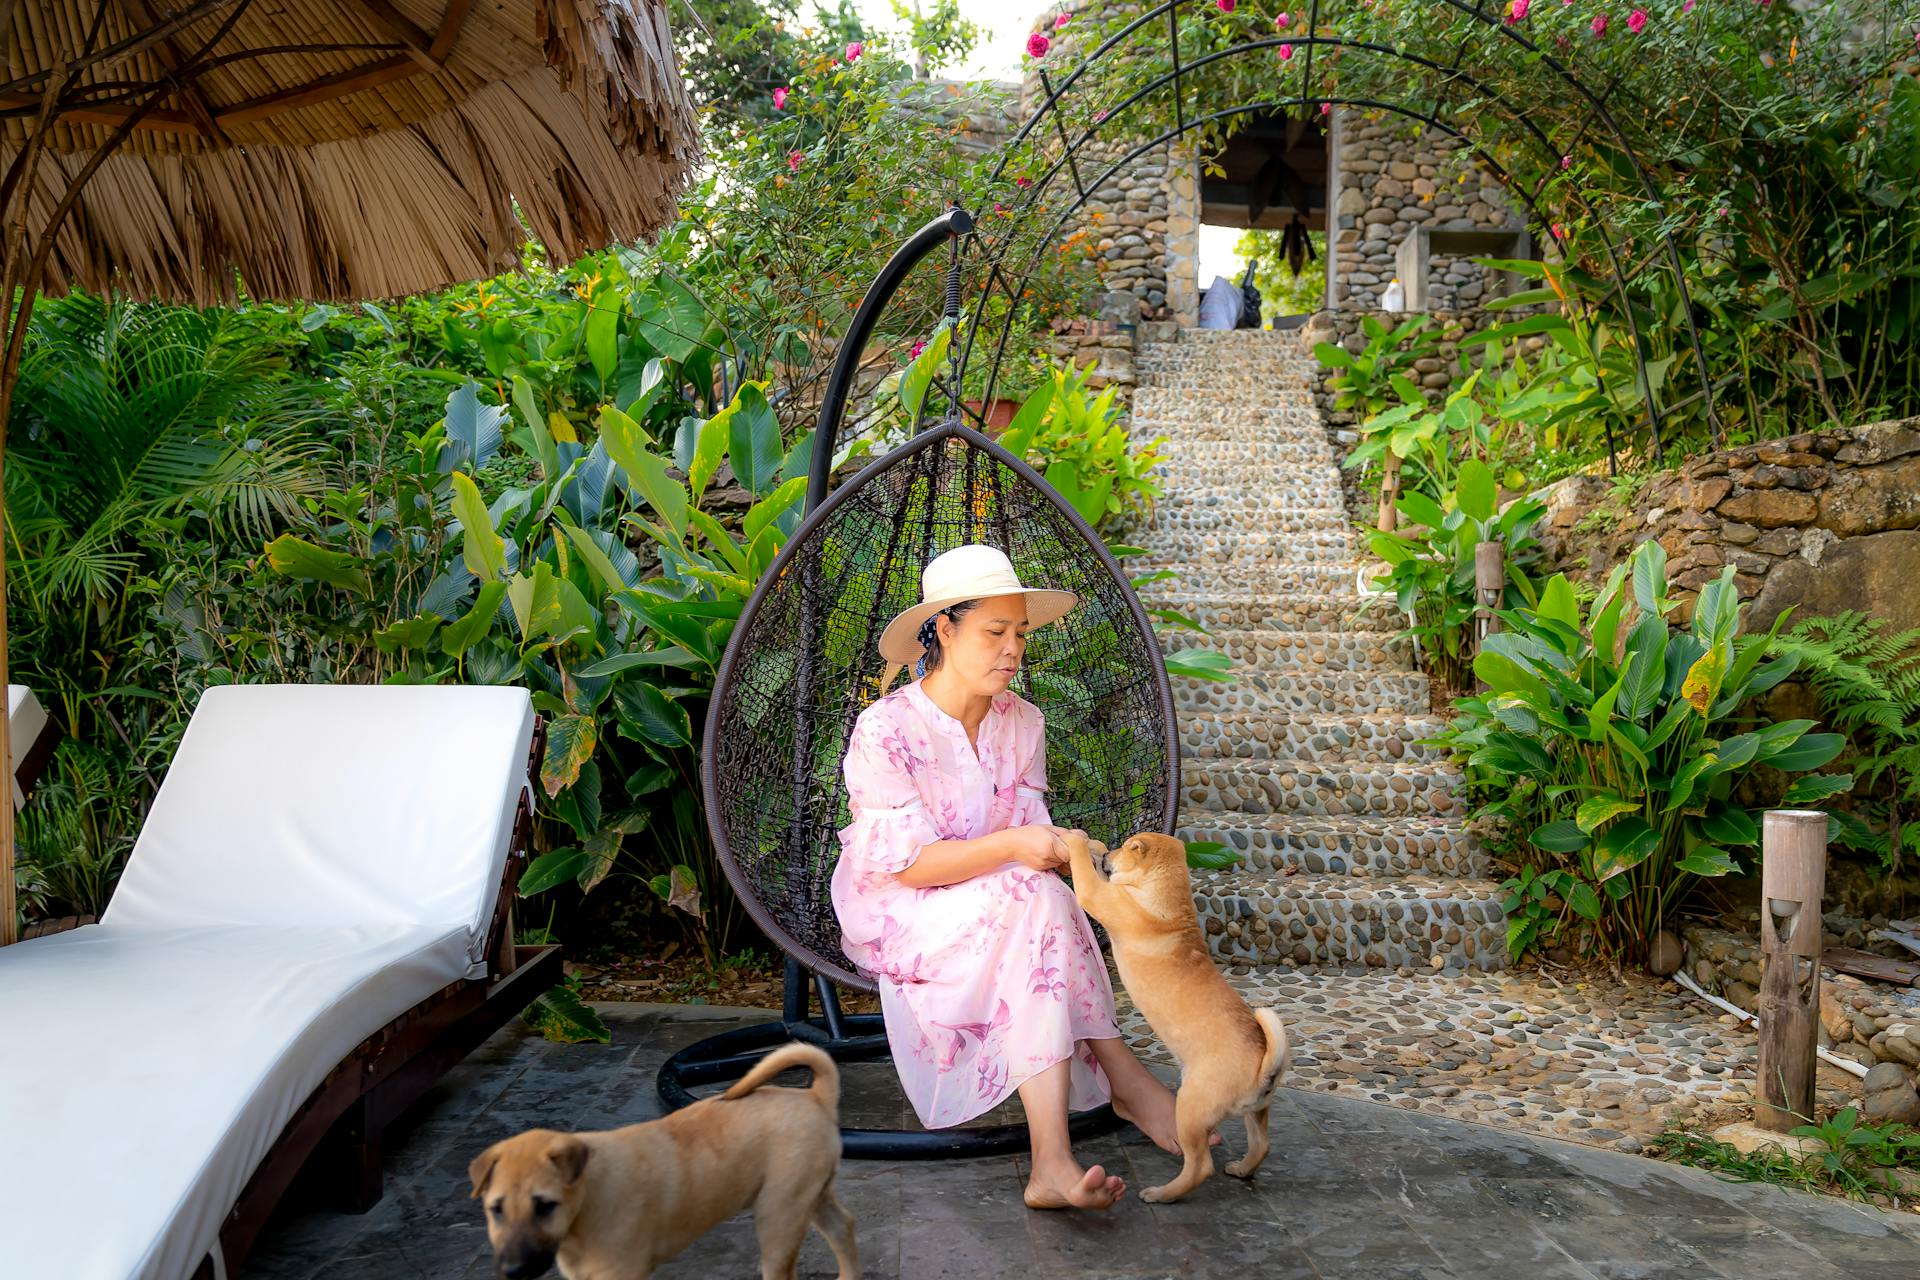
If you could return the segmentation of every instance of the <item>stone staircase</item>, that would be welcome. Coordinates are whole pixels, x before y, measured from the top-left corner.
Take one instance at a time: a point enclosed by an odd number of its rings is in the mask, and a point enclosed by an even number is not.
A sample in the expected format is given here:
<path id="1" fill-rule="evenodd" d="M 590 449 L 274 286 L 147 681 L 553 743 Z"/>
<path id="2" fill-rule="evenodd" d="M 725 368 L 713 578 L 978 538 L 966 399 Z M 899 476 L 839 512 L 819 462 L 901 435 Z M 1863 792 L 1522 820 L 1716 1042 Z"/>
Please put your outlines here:
<path id="1" fill-rule="evenodd" d="M 1421 971 L 1494 969 L 1506 963 L 1500 890 L 1485 877 L 1485 857 L 1464 830 L 1456 773 L 1438 753 L 1417 743 L 1443 725 L 1429 714 L 1429 690 L 1390 603 L 1361 594 L 1359 549 L 1344 508 L 1336 459 L 1312 399 L 1310 355 L 1293 335 L 1272 332 L 1184 330 L 1173 340 L 1142 345 L 1130 430 L 1137 441 L 1166 436 L 1166 461 L 1156 470 L 1165 494 L 1151 519 L 1125 535 L 1148 553 L 1131 564 L 1180 574 L 1149 591 L 1152 606 L 1176 609 L 1212 631 L 1168 635 L 1169 649 L 1196 644 L 1231 656 L 1237 677 L 1231 682 L 1174 680 L 1183 756 L 1179 832 L 1185 839 L 1222 841 L 1242 854 L 1240 867 L 1194 873 L 1195 898 L 1216 957 L 1237 972 L 1263 966 L 1415 967 Z"/>

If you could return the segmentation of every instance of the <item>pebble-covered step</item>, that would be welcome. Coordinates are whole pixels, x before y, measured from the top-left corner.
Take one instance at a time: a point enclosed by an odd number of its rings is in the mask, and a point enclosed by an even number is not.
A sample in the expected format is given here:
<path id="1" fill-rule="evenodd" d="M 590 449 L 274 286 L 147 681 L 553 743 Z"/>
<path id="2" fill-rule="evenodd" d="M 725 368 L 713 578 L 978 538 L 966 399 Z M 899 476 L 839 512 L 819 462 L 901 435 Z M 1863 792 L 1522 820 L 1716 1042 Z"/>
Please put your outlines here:
<path id="1" fill-rule="evenodd" d="M 1421 745 L 1422 741 L 1447 727 L 1442 718 L 1392 715 L 1320 716 L 1288 716 L 1266 713 L 1228 713 L 1190 719 L 1179 726 L 1182 754 L 1188 758 L 1224 758 L 1334 762 L 1422 763 L 1437 767 L 1445 764 L 1449 755 L 1441 748 Z"/>
<path id="2" fill-rule="evenodd" d="M 1145 554 L 1128 558 L 1128 571 L 1134 576 L 1165 569 L 1181 575 L 1192 573 L 1197 580 L 1226 592 L 1279 594 L 1294 593 L 1335 594 L 1355 587 L 1362 565 L 1357 561 L 1302 564 L 1260 561 L 1198 564 L 1172 556 L 1157 554 L 1149 547 Z"/>
<path id="3" fill-rule="evenodd" d="M 1176 712 L 1181 718 L 1232 712 L 1347 716 L 1372 713 L 1430 714 L 1429 678 L 1419 672 L 1364 674 L 1296 669 L 1239 670 L 1229 682 L 1182 677 L 1171 679 Z"/>
<path id="4" fill-rule="evenodd" d="M 1247 628 L 1325 632 L 1351 628 L 1373 630 L 1396 624 L 1401 619 L 1389 598 L 1355 596 L 1349 592 L 1330 594 L 1261 594 L 1189 591 L 1182 579 L 1150 584 L 1142 598 L 1147 609 L 1168 609 L 1214 632 Z"/>
<path id="5" fill-rule="evenodd" d="M 1284 494 L 1246 494 L 1238 502 L 1227 500 L 1199 503 L 1188 501 L 1156 501 L 1151 515 L 1127 528 L 1117 539 L 1137 545 L 1156 534 L 1213 535 L 1234 535 L 1258 529 L 1265 536 L 1305 536 L 1339 532 L 1351 545 L 1360 546 L 1358 536 L 1345 530 L 1344 514 L 1327 507 L 1288 503 Z"/>
<path id="6" fill-rule="evenodd" d="M 1453 770 L 1424 763 L 1396 764 L 1357 762 L 1328 763 L 1291 760 L 1259 761 L 1209 757 L 1182 761 L 1182 807 L 1254 814 L 1280 813 L 1383 816 L 1456 816 L 1462 809 L 1453 792 L 1460 778 Z"/>
<path id="7" fill-rule="evenodd" d="M 1184 809 L 1177 818 L 1177 835 L 1188 841 L 1221 843 L 1242 856 L 1241 870 L 1255 873 L 1296 871 L 1327 875 L 1380 878 L 1416 875 L 1435 877 L 1478 877 L 1487 874 L 1487 857 L 1479 844 L 1454 821 L 1433 817 L 1384 818 L 1285 814 L 1259 815 Z"/>
<path id="8" fill-rule="evenodd" d="M 1205 636 L 1190 631 L 1170 633 L 1163 638 L 1162 649 L 1201 648 L 1223 653 L 1239 667 L 1256 668 L 1279 667 L 1367 672 L 1376 671 L 1413 671 L 1415 664 L 1411 641 L 1396 633 L 1381 631 L 1276 631 L 1261 629 L 1217 629 Z"/>
<path id="9" fill-rule="evenodd" d="M 1311 444 L 1331 457 L 1326 437 L 1311 407 L 1248 404 L 1240 392 L 1227 393 L 1200 388 L 1178 388 L 1154 386 L 1136 390 L 1132 412 L 1136 421 L 1152 423 L 1154 436 L 1163 436 L 1184 446 L 1202 443 L 1218 443 L 1239 440 L 1257 444 L 1288 443 Z"/>
<path id="10" fill-rule="evenodd" d="M 1364 964 L 1376 968 L 1501 969 L 1506 963 L 1503 891 L 1492 881 L 1414 876 L 1382 881 L 1329 875 L 1225 872 L 1194 872 L 1193 887 L 1203 929 L 1216 959 L 1227 964 Z"/>
<path id="11" fill-rule="evenodd" d="M 1167 531 L 1149 531 L 1135 543 L 1162 562 L 1177 561 L 1206 567 L 1221 562 L 1267 565 L 1275 568 L 1355 561 L 1359 556 L 1355 541 L 1342 529 L 1320 529 L 1288 535 L 1231 530 L 1190 533 Z"/>

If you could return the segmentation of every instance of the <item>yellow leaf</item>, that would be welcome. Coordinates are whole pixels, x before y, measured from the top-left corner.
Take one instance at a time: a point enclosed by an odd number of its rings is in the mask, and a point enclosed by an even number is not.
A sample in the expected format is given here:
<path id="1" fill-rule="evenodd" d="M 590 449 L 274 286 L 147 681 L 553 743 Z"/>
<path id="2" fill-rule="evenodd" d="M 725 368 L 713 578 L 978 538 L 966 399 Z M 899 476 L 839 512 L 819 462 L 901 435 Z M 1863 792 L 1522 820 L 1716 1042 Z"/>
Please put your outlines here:
<path id="1" fill-rule="evenodd" d="M 1724 665 L 1719 647 L 1715 647 L 1704 654 L 1691 666 L 1681 691 L 1683 698 L 1704 718 L 1708 713 L 1712 702 L 1718 691 L 1724 672 Z"/>
<path id="2" fill-rule="evenodd" d="M 556 411 L 549 414 L 549 431 L 553 439 L 558 442 L 578 443 L 579 437 L 571 422 L 562 414 Z"/>

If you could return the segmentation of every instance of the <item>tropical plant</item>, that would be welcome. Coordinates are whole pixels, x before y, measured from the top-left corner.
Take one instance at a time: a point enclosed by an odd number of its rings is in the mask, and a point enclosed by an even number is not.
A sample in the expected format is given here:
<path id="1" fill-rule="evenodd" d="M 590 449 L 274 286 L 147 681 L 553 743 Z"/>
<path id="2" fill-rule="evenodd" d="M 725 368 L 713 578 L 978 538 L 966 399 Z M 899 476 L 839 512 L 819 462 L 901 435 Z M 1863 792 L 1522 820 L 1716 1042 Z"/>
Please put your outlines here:
<path id="1" fill-rule="evenodd" d="M 1515 860 L 1540 875 L 1557 871 L 1554 927 L 1575 916 L 1593 925 L 1602 950 L 1638 954 L 1696 883 L 1750 866 L 1760 831 L 1751 812 L 1733 797 L 1734 784 L 1760 764 L 1794 775 L 1827 765 L 1845 745 L 1840 734 L 1811 733 L 1812 720 L 1792 720 L 1748 729 L 1735 718 L 1742 704 L 1792 674 L 1795 658 L 1765 659 L 1781 623 L 1765 636 L 1743 636 L 1731 567 L 1700 591 L 1688 629 L 1672 627 L 1663 548 L 1649 540 L 1611 574 L 1583 618 L 1570 582 L 1556 574 L 1542 589 L 1536 606 L 1498 611 L 1506 629 L 1489 636 L 1473 665 L 1488 692 L 1456 702 L 1457 718 L 1441 739 L 1467 760 L 1478 789 L 1494 796 L 1479 812 L 1505 820 L 1522 840 Z M 1509 949 L 1517 956 L 1551 931 L 1539 915 L 1522 912 L 1529 881 L 1509 879 Z M 1809 774 L 1792 781 L 1781 803 L 1803 806 L 1847 788 L 1849 775 Z"/>
<path id="2" fill-rule="evenodd" d="M 1096 529 L 1111 521 L 1147 515 L 1162 489 L 1149 471 L 1162 460 L 1165 436 L 1140 445 L 1132 441 L 1122 422 L 1115 384 L 1094 394 L 1089 385 L 1095 368 L 1094 361 L 1080 368 L 1070 362 L 1054 363 L 1047 377 L 1029 394 L 1000 439 L 1001 445 L 1030 464 Z"/>
<path id="3" fill-rule="evenodd" d="M 131 848 L 144 798 L 140 776 L 123 770 L 112 756 L 70 737 L 62 740 L 28 804 L 16 815 L 17 852 L 23 909 L 42 916 L 62 912 L 96 917 L 104 911 Z"/>
<path id="4" fill-rule="evenodd" d="M 1805 619 L 1772 642 L 1771 653 L 1797 661 L 1801 680 L 1812 689 L 1828 722 L 1849 736 L 1849 749 L 1838 763 L 1852 771 L 1851 808 L 1835 811 L 1840 844 L 1874 855 L 1884 872 L 1896 872 L 1906 854 L 1920 853 L 1920 628 L 1894 634 L 1883 620 L 1848 610 L 1834 617 Z"/>
<path id="5" fill-rule="evenodd" d="M 1328 383 L 1335 396 L 1335 408 L 1353 412 L 1363 422 L 1398 404 L 1425 404 L 1425 396 L 1409 376 L 1417 361 L 1433 356 L 1438 350 L 1440 333 L 1429 316 L 1416 315 L 1391 328 L 1371 314 L 1361 316 L 1362 348 L 1357 354 L 1338 344 L 1320 341 L 1313 349 L 1317 360 L 1331 372 Z"/>
<path id="6" fill-rule="evenodd" d="M 1542 502 L 1521 498 L 1500 509 L 1494 472 L 1481 459 L 1469 458 L 1459 465 L 1455 488 L 1442 493 L 1439 502 L 1419 490 L 1399 495 L 1398 510 L 1412 523 L 1402 532 L 1372 530 L 1368 535 L 1370 549 L 1387 567 L 1387 572 L 1372 579 L 1373 587 L 1390 592 L 1410 623 L 1407 631 L 1425 650 L 1428 668 L 1453 692 L 1466 692 L 1476 648 L 1474 622 L 1478 605 L 1476 565 L 1478 543 L 1500 542 L 1506 571 L 1502 605 L 1536 604 L 1536 595 L 1525 569 L 1539 557 L 1533 530 L 1546 508 Z"/>

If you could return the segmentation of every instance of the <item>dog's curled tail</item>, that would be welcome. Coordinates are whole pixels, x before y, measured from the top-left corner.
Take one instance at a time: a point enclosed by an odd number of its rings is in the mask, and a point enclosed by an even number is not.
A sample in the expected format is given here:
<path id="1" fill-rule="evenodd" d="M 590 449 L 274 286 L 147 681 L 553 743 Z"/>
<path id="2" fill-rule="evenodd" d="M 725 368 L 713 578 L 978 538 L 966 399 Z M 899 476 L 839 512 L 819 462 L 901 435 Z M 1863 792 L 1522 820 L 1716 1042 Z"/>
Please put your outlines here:
<path id="1" fill-rule="evenodd" d="M 1263 1030 L 1267 1045 L 1260 1067 L 1260 1095 L 1264 1097 L 1272 1091 L 1279 1079 L 1291 1066 L 1290 1044 L 1284 1023 L 1279 1014 L 1269 1006 L 1253 1010 L 1254 1017 Z"/>
<path id="2" fill-rule="evenodd" d="M 762 1059 L 721 1096 L 728 1100 L 744 1097 L 784 1071 L 797 1067 L 807 1067 L 813 1072 L 813 1082 L 809 1091 L 831 1115 L 837 1116 L 840 1088 L 837 1066 L 829 1055 L 821 1049 L 804 1043 L 794 1042 L 777 1048 Z"/>

